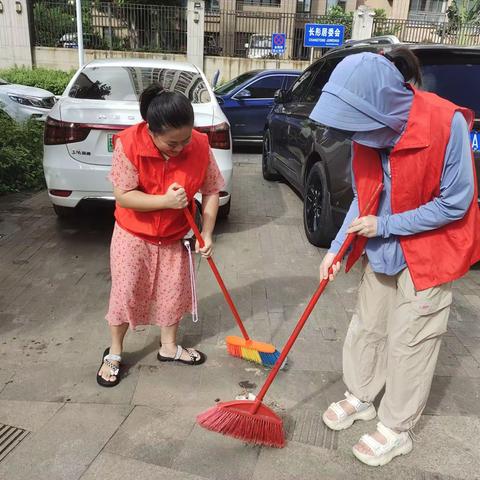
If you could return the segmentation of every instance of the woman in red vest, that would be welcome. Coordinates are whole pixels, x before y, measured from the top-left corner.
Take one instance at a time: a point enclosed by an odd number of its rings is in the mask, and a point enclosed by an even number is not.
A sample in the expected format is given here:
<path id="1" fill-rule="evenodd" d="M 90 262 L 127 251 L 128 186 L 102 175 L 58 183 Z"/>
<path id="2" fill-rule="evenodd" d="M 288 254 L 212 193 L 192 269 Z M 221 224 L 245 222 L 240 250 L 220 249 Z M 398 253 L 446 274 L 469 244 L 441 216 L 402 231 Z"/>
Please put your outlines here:
<path id="1" fill-rule="evenodd" d="M 110 387 L 117 385 L 121 378 L 121 356 L 124 338 L 129 326 L 132 330 L 139 325 L 159 325 L 161 338 L 157 357 L 160 362 L 178 362 L 190 365 L 200 365 L 207 359 L 202 352 L 177 345 L 176 336 L 179 323 L 184 314 L 190 311 L 195 315 L 194 276 L 188 242 L 181 241 L 190 230 L 182 210 L 189 205 L 194 206 L 194 196 L 199 190 L 202 194 L 203 223 L 202 234 L 206 244 L 202 249 L 196 243 L 196 251 L 208 258 L 212 252 L 212 236 L 219 204 L 219 194 L 224 182 L 209 146 L 207 136 L 193 129 L 194 115 L 192 105 L 184 95 L 164 90 L 160 85 L 151 85 L 140 96 L 140 111 L 144 121 L 125 130 L 116 136 L 110 179 L 113 183 L 116 202 L 115 224 L 111 245 L 111 267 L 112 285 L 108 312 L 106 316 L 111 331 L 111 346 L 103 353 L 101 366 L 97 374 L 97 381 L 101 386 Z"/>
<path id="2" fill-rule="evenodd" d="M 451 283 L 466 273 L 471 265 L 480 259 L 478 194 L 469 134 L 474 113 L 433 94 L 416 89 L 407 82 L 421 83 L 418 61 L 410 49 L 400 48 L 385 56 L 371 53 L 364 53 L 348 56 L 334 70 L 310 118 L 327 126 L 326 136 L 353 140 L 352 165 L 354 198 L 343 225 L 320 266 L 320 277 L 326 278 L 334 257 L 347 233 L 355 232 L 357 236 L 347 262 L 347 271 L 362 256 L 363 264 L 357 306 L 349 326 L 343 349 L 343 376 L 348 389 L 343 400 L 331 404 L 322 417 L 326 425 L 335 430 L 347 429 L 357 420 L 371 420 L 378 415 L 372 402 L 385 386 L 385 392 L 379 405 L 377 431 L 363 436 L 353 448 L 354 455 L 364 463 L 374 466 L 384 465 L 396 456 L 409 453 L 413 445 L 408 432 L 415 426 L 427 402 L 438 356 L 442 334 L 446 332 L 452 296 Z M 371 215 L 357 218 L 379 184 L 383 184 L 383 190 Z M 340 270 L 338 264 L 333 266 L 334 275 Z"/>

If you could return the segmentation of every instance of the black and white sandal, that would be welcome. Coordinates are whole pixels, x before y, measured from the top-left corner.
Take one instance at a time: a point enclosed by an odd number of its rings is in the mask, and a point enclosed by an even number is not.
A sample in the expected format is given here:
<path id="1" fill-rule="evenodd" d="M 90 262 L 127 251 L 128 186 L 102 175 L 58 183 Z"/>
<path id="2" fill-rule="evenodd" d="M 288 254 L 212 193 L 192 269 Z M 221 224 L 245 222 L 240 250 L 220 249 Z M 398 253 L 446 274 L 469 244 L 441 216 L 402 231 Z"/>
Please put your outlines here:
<path id="1" fill-rule="evenodd" d="M 116 386 L 120 382 L 121 366 L 121 356 L 119 355 L 109 353 L 109 348 L 107 348 L 104 353 L 102 357 L 102 361 L 97 373 L 97 382 L 100 386 L 107 387 L 112 387 Z M 117 378 L 113 381 L 107 380 L 103 378 L 100 374 L 101 369 L 105 363 L 110 369 L 110 376 L 114 376 Z M 112 363 L 114 361 L 119 362 L 119 367 Z"/>
<path id="2" fill-rule="evenodd" d="M 198 365 L 203 364 L 206 360 L 206 355 L 198 350 L 190 349 L 186 349 L 179 345 L 177 345 L 177 351 L 174 357 L 167 357 L 160 355 L 160 352 L 157 353 L 157 359 L 162 362 L 177 362 L 188 365 Z M 183 360 L 180 358 L 184 350 L 186 352 L 190 355 L 191 360 Z"/>

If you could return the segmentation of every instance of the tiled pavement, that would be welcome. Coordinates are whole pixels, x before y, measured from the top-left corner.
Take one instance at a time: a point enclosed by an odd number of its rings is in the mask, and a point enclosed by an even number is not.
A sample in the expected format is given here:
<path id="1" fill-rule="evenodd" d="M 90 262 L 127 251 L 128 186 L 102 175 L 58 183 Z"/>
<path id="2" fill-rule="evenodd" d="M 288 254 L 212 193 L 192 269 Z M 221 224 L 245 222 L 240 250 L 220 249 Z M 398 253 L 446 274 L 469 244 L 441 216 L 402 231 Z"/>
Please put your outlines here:
<path id="1" fill-rule="evenodd" d="M 415 451 L 381 469 L 368 468 L 355 461 L 349 449 L 362 433 L 374 429 L 374 421 L 336 434 L 323 428 L 320 417 L 327 404 L 342 397 L 344 386 L 341 380 L 341 346 L 355 302 L 358 271 L 338 277 L 321 299 L 290 355 L 288 370 L 281 372 L 265 399 L 284 416 L 289 442 L 284 450 L 253 447 L 206 431 L 195 425 L 195 415 L 220 400 L 230 400 L 246 389 L 256 393 L 268 373 L 262 368 L 227 356 L 224 345 L 225 336 L 238 331 L 206 262 L 199 263 L 198 276 L 201 323 L 195 324 L 186 318 L 181 328 L 182 343 L 206 351 L 209 361 L 200 368 L 160 365 L 155 358 L 158 338 L 153 326 L 128 335 L 124 357 L 130 370 L 116 389 L 98 388 L 94 376 L 109 335 L 103 318 L 109 293 L 108 248 L 112 225 L 109 211 L 92 211 L 71 223 L 57 223 L 44 192 L 33 196 L 17 195 L 0 198 L 0 423 L 29 432 L 0 463 L 1 480 L 183 479 L 375 479 L 379 478 L 422 479 L 480 478 L 480 272 L 474 269 L 455 285 L 455 298 L 448 333 L 445 337 L 429 403 L 416 430 Z M 316 286 L 318 267 L 323 252 L 307 244 L 301 220 L 301 199 L 285 184 L 263 182 L 257 154 L 237 154 L 231 218 L 217 226 L 215 259 L 252 337 L 282 346 Z"/>

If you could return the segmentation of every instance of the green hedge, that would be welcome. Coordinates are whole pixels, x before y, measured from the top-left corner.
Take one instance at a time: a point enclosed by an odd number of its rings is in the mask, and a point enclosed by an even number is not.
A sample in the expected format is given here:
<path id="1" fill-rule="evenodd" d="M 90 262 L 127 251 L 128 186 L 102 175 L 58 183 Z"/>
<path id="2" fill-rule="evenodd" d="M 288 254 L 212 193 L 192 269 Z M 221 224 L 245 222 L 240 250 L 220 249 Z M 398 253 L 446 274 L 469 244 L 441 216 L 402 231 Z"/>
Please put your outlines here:
<path id="1" fill-rule="evenodd" d="M 0 77 L 10 82 L 24 85 L 42 88 L 52 92 L 56 95 L 61 95 L 75 72 L 74 70 L 69 72 L 59 70 L 40 68 L 30 69 L 22 67 L 22 68 L 15 67 L 15 68 L 0 70 Z"/>
<path id="2" fill-rule="evenodd" d="M 30 190 L 37 190 L 44 187 L 44 180 L 42 164 L 43 152 L 43 123 L 35 120 L 31 120 L 25 123 L 16 123 L 0 111 L 0 194 Z"/>

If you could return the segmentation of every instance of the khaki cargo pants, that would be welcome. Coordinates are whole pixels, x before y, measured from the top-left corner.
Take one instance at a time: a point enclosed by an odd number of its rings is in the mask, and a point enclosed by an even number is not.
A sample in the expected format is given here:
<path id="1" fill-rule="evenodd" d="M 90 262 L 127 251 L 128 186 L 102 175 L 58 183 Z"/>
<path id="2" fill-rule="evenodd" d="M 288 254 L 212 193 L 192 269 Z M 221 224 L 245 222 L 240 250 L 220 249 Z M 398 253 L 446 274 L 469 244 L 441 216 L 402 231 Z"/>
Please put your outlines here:
<path id="1" fill-rule="evenodd" d="M 364 272 L 360 283 L 357 307 L 348 329 L 343 350 L 343 370 L 344 380 L 350 392 L 363 401 L 372 402 L 385 385 L 385 392 L 378 411 L 379 420 L 389 428 L 399 431 L 407 431 L 416 424 L 427 402 L 440 347 L 441 335 L 446 332 L 452 296 L 451 283 L 416 292 L 407 267 L 395 276 L 390 276 L 374 273 L 365 258 L 364 265 Z"/>

